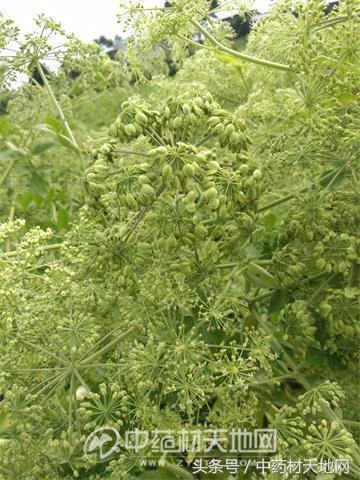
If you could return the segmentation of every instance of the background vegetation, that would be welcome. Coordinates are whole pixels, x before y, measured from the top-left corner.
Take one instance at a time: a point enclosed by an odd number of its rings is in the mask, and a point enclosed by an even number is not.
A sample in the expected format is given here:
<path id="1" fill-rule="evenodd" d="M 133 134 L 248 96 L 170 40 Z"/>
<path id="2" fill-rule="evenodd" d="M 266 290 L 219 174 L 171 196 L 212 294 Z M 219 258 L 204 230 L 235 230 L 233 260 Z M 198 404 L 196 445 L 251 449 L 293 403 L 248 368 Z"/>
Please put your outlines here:
<path id="1" fill-rule="evenodd" d="M 150 452 L 122 451 L 105 463 L 83 453 L 85 438 L 96 428 L 110 424 L 121 430 L 187 429 L 276 428 L 280 439 L 275 458 L 350 459 L 350 478 L 359 478 L 358 418 L 360 194 L 359 185 L 359 103 L 360 1 L 344 0 L 330 9 L 321 1 L 278 2 L 265 17 L 255 22 L 247 41 L 235 42 L 236 21 L 221 21 L 216 14 L 230 3 L 180 0 L 149 12 L 125 1 L 120 14 L 136 32 L 126 49 L 108 55 L 100 44 L 84 44 L 51 19 L 36 18 L 34 32 L 25 35 L 0 14 L 0 78 L 2 90 L 0 108 L 0 333 L 0 479 L 106 479 L 259 478 L 259 472 L 192 476 L 192 452 L 181 452 L 182 467 L 177 467 L 178 457 L 165 456 L 162 467 L 149 469 L 140 465 Z M 27 73 L 30 81 L 14 90 L 9 87 L 17 72 Z M 233 2 L 243 16 L 250 19 L 250 12 Z M 56 59 L 58 71 L 44 67 Z M 301 474 L 289 474 L 288 479 L 310 478 Z M 281 474 L 268 474 L 268 479 L 286 478 Z M 215 447 L 209 457 L 222 458 Z"/>

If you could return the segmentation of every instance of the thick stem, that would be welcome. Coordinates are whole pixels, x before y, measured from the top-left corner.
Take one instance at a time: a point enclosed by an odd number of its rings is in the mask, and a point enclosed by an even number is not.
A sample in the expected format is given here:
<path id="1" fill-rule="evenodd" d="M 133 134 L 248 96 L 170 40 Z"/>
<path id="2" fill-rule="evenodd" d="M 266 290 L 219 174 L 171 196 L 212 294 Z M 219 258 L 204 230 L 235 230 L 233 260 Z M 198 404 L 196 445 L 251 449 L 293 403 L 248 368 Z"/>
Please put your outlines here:
<path id="1" fill-rule="evenodd" d="M 67 121 L 61 107 L 56 98 L 44 72 L 39 61 L 36 66 L 38 70 L 45 87 L 46 88 L 53 103 L 65 128 L 66 131 L 69 138 L 75 147 L 80 150 L 80 148 L 77 142 Z"/>
<path id="2" fill-rule="evenodd" d="M 251 56 L 237 51 L 232 49 L 225 46 L 209 33 L 207 29 L 202 26 L 197 20 L 193 19 L 192 18 L 191 22 L 205 37 L 221 51 L 230 55 L 255 64 L 284 71 L 291 71 L 289 66 L 275 62 L 270 61 Z"/>

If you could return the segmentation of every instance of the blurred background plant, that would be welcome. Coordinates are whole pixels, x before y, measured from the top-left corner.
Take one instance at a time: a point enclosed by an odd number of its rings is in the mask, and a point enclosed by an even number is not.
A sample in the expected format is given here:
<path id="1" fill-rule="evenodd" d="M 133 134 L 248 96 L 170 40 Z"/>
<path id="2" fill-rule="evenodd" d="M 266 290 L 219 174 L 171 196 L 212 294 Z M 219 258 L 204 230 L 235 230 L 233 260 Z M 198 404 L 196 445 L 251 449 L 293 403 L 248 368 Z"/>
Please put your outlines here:
<path id="1" fill-rule="evenodd" d="M 277 454 L 284 457 L 350 458 L 353 479 L 359 477 L 357 386 L 359 331 L 359 75 L 359 0 L 346 0 L 330 7 L 323 1 L 277 2 L 267 15 L 255 18 L 252 4 L 180 0 L 149 11 L 125 1 L 121 11 L 137 34 L 126 43 L 100 38 L 89 45 L 64 32 L 60 25 L 42 16 L 36 20 L 36 32 L 23 37 L 10 21 L 1 16 L 0 48 L 11 48 L 1 58 L 3 99 L 0 119 L 1 271 L 0 309 L 1 401 L 0 433 L 1 444 L 0 479 L 66 478 L 191 478 L 191 467 L 175 469 L 175 459 L 168 457 L 165 467 L 148 472 L 126 451 L 105 465 L 83 457 L 84 440 L 94 427 L 112 423 L 123 432 L 127 429 L 262 428 L 270 425 L 278 429 L 280 440 Z M 30 81 L 12 91 L 10 83 L 20 70 Z M 249 38 L 239 43 L 238 35 L 250 31 Z M 56 69 L 48 67 L 48 58 L 56 59 Z M 230 10 L 222 20 L 220 10 Z"/>

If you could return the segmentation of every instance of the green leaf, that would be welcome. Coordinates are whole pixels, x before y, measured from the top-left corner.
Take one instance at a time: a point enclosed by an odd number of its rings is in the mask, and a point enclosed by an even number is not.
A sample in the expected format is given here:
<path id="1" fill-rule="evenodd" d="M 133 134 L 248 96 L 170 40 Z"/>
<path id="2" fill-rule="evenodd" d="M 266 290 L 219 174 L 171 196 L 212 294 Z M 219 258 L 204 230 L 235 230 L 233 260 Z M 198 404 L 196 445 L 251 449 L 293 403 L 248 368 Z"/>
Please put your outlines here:
<path id="1" fill-rule="evenodd" d="M 61 229 L 67 229 L 69 228 L 70 220 L 70 216 L 67 210 L 65 209 L 61 209 L 58 211 L 57 218 L 57 226 Z"/>
<path id="2" fill-rule="evenodd" d="M 265 228 L 262 226 L 258 228 L 253 232 L 251 237 L 254 242 L 256 242 L 260 240 L 264 237 L 265 232 Z"/>
<path id="3" fill-rule="evenodd" d="M 63 131 L 63 127 L 62 122 L 58 119 L 54 117 L 49 116 L 44 119 L 44 124 L 49 127 L 50 127 L 50 129 L 57 133 L 62 133 Z"/>
<path id="4" fill-rule="evenodd" d="M 352 93 L 348 91 L 343 93 L 338 96 L 338 99 L 341 104 L 346 106 L 352 103 L 353 102 L 357 101 L 357 95 Z"/>
<path id="5" fill-rule="evenodd" d="M 57 119 L 52 117 L 47 117 L 44 119 L 44 123 L 39 126 L 41 130 L 51 133 L 56 136 L 57 140 L 65 147 L 79 153 L 80 149 L 64 134 L 63 126 L 61 122 Z"/>
<path id="6" fill-rule="evenodd" d="M 278 217 L 272 213 L 268 213 L 263 219 L 263 223 L 265 228 L 267 232 L 271 232 L 278 219 Z"/>
<path id="7" fill-rule="evenodd" d="M 323 352 L 323 351 L 313 348 L 309 348 L 306 354 L 306 359 L 311 365 L 324 367 L 327 363 L 327 359 Z"/>
<path id="8" fill-rule="evenodd" d="M 27 193 L 21 194 L 17 196 L 17 204 L 19 209 L 24 212 L 27 210 L 30 204 L 34 199 L 34 196 L 29 192 Z"/>
<path id="9" fill-rule="evenodd" d="M 46 193 L 48 189 L 48 183 L 39 175 L 35 172 L 33 172 L 30 179 L 31 191 L 41 196 L 45 196 Z"/>
<path id="10" fill-rule="evenodd" d="M 9 136 L 10 132 L 10 122 L 8 118 L 9 117 L 3 116 L 1 117 L 0 118 L 0 135 L 4 137 L 5 137 Z"/>
<path id="11" fill-rule="evenodd" d="M 227 64 L 234 65 L 237 67 L 242 67 L 242 62 L 238 59 L 232 55 L 227 54 L 222 52 L 219 52 L 215 51 L 214 54 L 215 57 L 222 62 Z"/>
<path id="12" fill-rule="evenodd" d="M 327 185 L 331 184 L 329 188 L 330 189 L 334 189 L 338 188 L 346 182 L 347 178 L 347 173 L 344 169 L 340 174 L 337 170 L 333 171 L 330 170 L 323 173 L 319 180 L 319 184 L 326 189 Z M 325 181 L 323 177 L 324 177 L 333 172 L 333 176 L 325 179 Z"/>
<path id="13" fill-rule="evenodd" d="M 262 288 L 266 288 L 270 289 L 272 288 L 276 288 L 278 284 L 276 278 L 265 269 L 255 263 L 251 262 L 248 266 L 246 270 L 246 274 L 249 280 L 253 286 Z"/>
<path id="14" fill-rule="evenodd" d="M 61 134 L 58 134 L 57 137 L 60 143 L 67 148 L 71 149 L 72 150 L 77 153 L 81 152 L 80 151 L 78 147 L 66 136 Z"/>
<path id="15" fill-rule="evenodd" d="M 52 141 L 48 142 L 46 142 L 40 143 L 33 148 L 31 152 L 34 156 L 39 155 L 43 153 L 49 149 L 56 145 L 56 143 Z"/>
<path id="16" fill-rule="evenodd" d="M 271 297 L 270 298 L 269 309 L 269 313 L 272 313 L 280 311 L 289 301 L 289 297 L 284 291 L 280 290 L 275 290 Z"/>

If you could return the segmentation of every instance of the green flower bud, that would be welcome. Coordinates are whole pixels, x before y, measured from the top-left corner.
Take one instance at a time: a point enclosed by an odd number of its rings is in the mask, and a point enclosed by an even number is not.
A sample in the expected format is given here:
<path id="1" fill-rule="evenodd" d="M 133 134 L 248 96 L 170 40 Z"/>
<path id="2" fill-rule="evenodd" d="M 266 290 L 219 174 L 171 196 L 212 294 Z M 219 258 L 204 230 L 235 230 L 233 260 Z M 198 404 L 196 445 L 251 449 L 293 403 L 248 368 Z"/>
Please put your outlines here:
<path id="1" fill-rule="evenodd" d="M 190 177 L 194 175 L 194 167 L 190 164 L 185 164 L 183 168 L 183 172 L 186 177 Z"/>
<path id="2" fill-rule="evenodd" d="M 226 217 L 226 216 L 228 213 L 228 209 L 226 205 L 224 204 L 220 206 L 219 211 L 219 216 L 222 218 Z"/>
<path id="3" fill-rule="evenodd" d="M 171 115 L 171 112 L 169 107 L 167 105 L 164 110 L 164 117 L 167 119 L 169 119 Z"/>
<path id="4" fill-rule="evenodd" d="M 86 177 L 89 182 L 96 182 L 98 178 L 98 176 L 94 173 L 90 172 L 92 173 L 88 173 Z"/>
<path id="5" fill-rule="evenodd" d="M 138 204 L 133 194 L 129 193 L 126 196 L 126 201 L 129 208 L 136 210 L 139 208 Z"/>
<path id="6" fill-rule="evenodd" d="M 212 187 L 208 189 L 203 193 L 203 198 L 207 200 L 209 200 L 216 199 L 218 194 L 218 193 L 215 187 Z"/>
<path id="7" fill-rule="evenodd" d="M 220 123 L 216 125 L 214 129 L 214 133 L 217 135 L 221 135 L 225 131 L 225 127 L 223 123 Z"/>
<path id="8" fill-rule="evenodd" d="M 219 170 L 220 168 L 220 164 L 216 161 L 210 161 L 208 164 L 208 168 L 212 170 Z"/>
<path id="9" fill-rule="evenodd" d="M 165 155 L 167 152 L 167 148 L 163 146 L 162 146 L 149 150 L 148 155 L 150 157 L 155 157 L 159 155 Z"/>
<path id="10" fill-rule="evenodd" d="M 197 153 L 195 156 L 196 159 L 202 163 L 205 163 L 207 160 L 205 156 L 203 154 Z"/>
<path id="11" fill-rule="evenodd" d="M 136 114 L 135 118 L 136 122 L 137 122 L 141 125 L 146 125 L 148 121 L 148 119 L 146 115 L 143 112 L 139 111 Z"/>
<path id="12" fill-rule="evenodd" d="M 173 171 L 171 165 L 167 164 L 165 164 L 162 169 L 162 176 L 164 179 L 168 179 L 172 177 Z"/>
<path id="13" fill-rule="evenodd" d="M 115 124 L 112 124 L 109 129 L 108 132 L 109 136 L 116 138 L 118 135 L 118 129 Z"/>
<path id="14" fill-rule="evenodd" d="M 246 126 L 245 121 L 243 119 L 237 118 L 235 121 L 236 125 L 242 130 L 245 130 Z"/>
<path id="15" fill-rule="evenodd" d="M 214 126 L 218 125 L 221 121 L 220 117 L 214 116 L 210 118 L 207 123 L 209 124 L 207 125 Z"/>
<path id="16" fill-rule="evenodd" d="M 197 208 L 195 203 L 193 202 L 191 203 L 186 203 L 185 208 L 186 211 L 190 213 L 194 213 L 196 211 L 196 207 Z"/>
<path id="17" fill-rule="evenodd" d="M 125 126 L 125 132 L 128 136 L 132 136 L 136 135 L 137 130 L 134 124 L 129 124 Z"/>
<path id="18" fill-rule="evenodd" d="M 326 265 L 326 260 L 323 258 L 319 258 L 316 262 L 316 266 L 321 269 L 323 269 Z"/>
<path id="19" fill-rule="evenodd" d="M 150 198 L 154 197 L 155 193 L 154 189 L 151 185 L 147 184 L 143 184 L 141 188 L 141 192 L 145 197 L 149 197 Z"/>
<path id="20" fill-rule="evenodd" d="M 242 174 L 246 174 L 249 170 L 249 166 L 246 164 L 244 164 L 239 167 L 239 172 Z"/>
<path id="21" fill-rule="evenodd" d="M 95 165 L 94 168 L 95 173 L 100 176 L 105 177 L 109 170 L 108 166 L 104 165 Z"/>
<path id="22" fill-rule="evenodd" d="M 211 198 L 209 202 L 209 205 L 212 210 L 216 210 L 219 206 L 219 202 L 218 198 Z"/>
<path id="23" fill-rule="evenodd" d="M 237 132 L 233 132 L 230 137 L 229 142 L 230 140 L 230 144 L 235 145 L 237 145 L 239 143 L 240 139 L 240 137 L 238 133 Z"/>
<path id="24" fill-rule="evenodd" d="M 228 124 L 225 129 L 225 134 L 228 138 L 229 137 L 235 132 L 235 128 L 233 124 Z"/>
<path id="25" fill-rule="evenodd" d="M 151 181 L 148 176 L 144 175 L 140 175 L 138 179 L 139 183 L 143 185 L 148 184 L 152 183 L 151 182 Z"/>
<path id="26" fill-rule="evenodd" d="M 111 153 L 111 145 L 107 144 L 105 144 L 100 148 L 100 152 L 105 155 L 109 155 L 107 154 Z"/>
<path id="27" fill-rule="evenodd" d="M 203 225 L 200 224 L 196 225 L 196 226 L 194 230 L 196 236 L 201 239 L 206 237 L 206 236 L 208 232 L 207 228 Z"/>
<path id="28" fill-rule="evenodd" d="M 182 117 L 178 116 L 173 119 L 173 127 L 176 129 L 180 127 L 181 127 L 181 126 L 183 122 L 183 121 Z"/>
<path id="29" fill-rule="evenodd" d="M 196 115 L 201 118 L 204 116 L 204 113 L 202 109 L 197 106 L 195 106 L 194 109 L 193 109 Z"/>
<path id="30" fill-rule="evenodd" d="M 175 249 L 177 247 L 178 243 L 174 235 L 170 235 L 168 239 L 167 238 L 168 247 L 171 249 Z"/>
<path id="31" fill-rule="evenodd" d="M 188 104 L 184 104 L 182 107 L 182 110 L 185 115 L 187 115 L 191 113 L 191 108 Z"/>
<path id="32" fill-rule="evenodd" d="M 194 190 L 192 190 L 186 195 L 185 200 L 185 202 L 190 203 L 194 202 L 197 198 L 198 195 L 197 194 Z"/>

